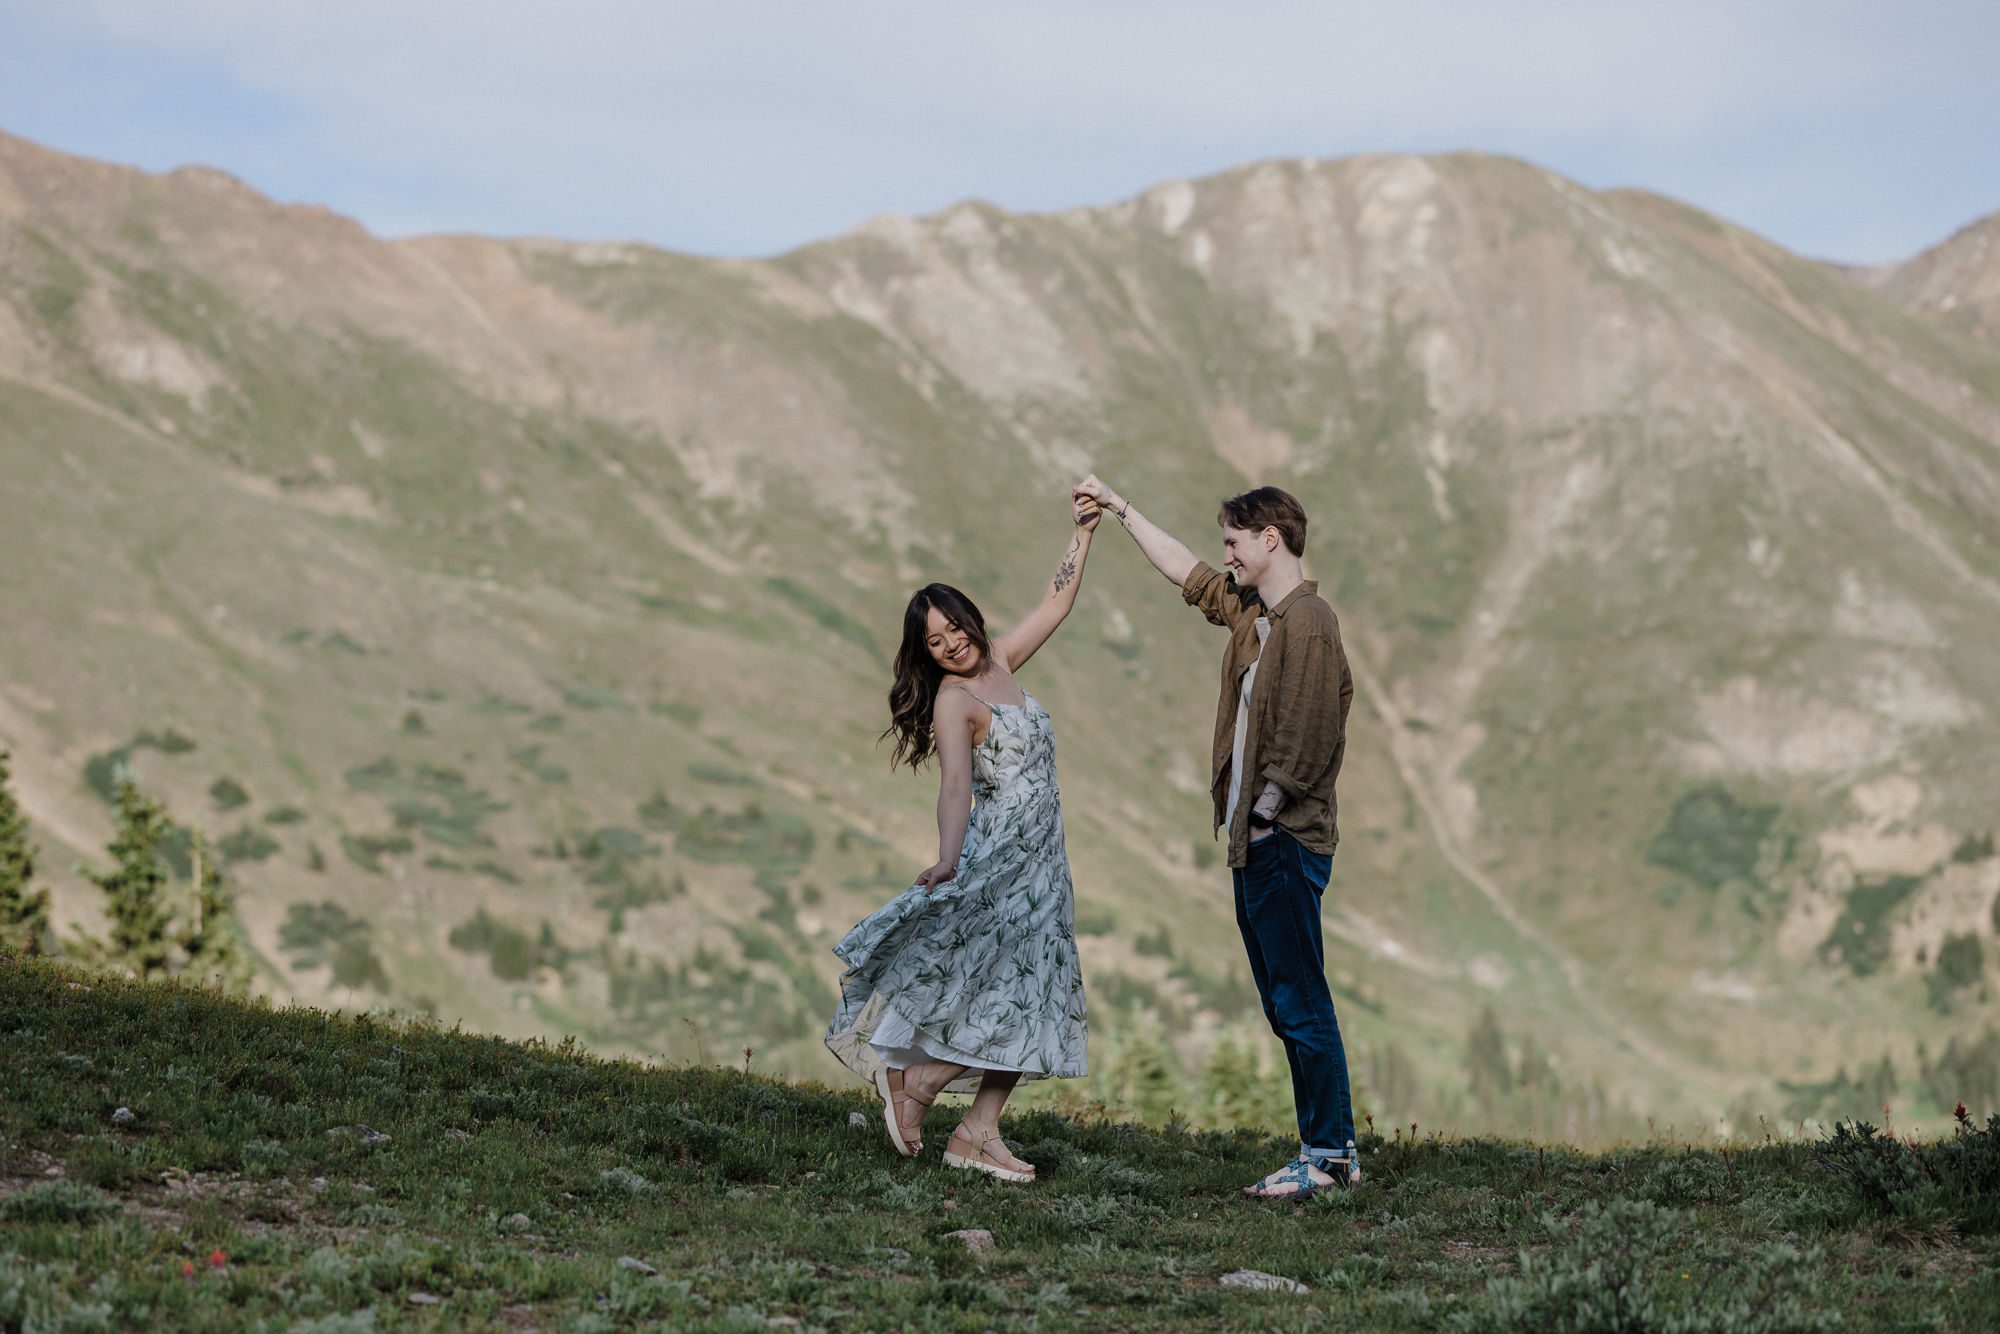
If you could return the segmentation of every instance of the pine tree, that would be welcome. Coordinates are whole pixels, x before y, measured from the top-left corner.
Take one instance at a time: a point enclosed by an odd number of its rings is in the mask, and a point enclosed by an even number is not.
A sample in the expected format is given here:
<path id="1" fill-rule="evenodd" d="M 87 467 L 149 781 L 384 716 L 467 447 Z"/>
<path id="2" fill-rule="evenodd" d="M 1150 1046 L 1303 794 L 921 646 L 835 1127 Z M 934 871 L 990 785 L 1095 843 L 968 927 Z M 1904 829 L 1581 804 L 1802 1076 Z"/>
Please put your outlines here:
<path id="1" fill-rule="evenodd" d="M 111 929 L 112 962 L 127 966 L 141 977 L 159 976 L 168 970 L 173 942 L 169 933 L 171 913 L 164 896 L 170 873 L 158 846 L 173 828 L 160 804 L 144 795 L 128 776 L 118 782 L 118 834 L 107 849 L 117 864 L 109 873 L 89 873 L 89 878 L 107 895 Z"/>
<path id="2" fill-rule="evenodd" d="M 17 805 L 10 788 L 10 752 L 0 748 L 0 953 L 39 953 L 49 933 L 48 891 L 31 889 L 35 861 L 33 845 L 29 842 L 26 818 Z"/>
<path id="3" fill-rule="evenodd" d="M 1123 1101 L 1140 1119 L 1152 1123 L 1160 1123 L 1177 1104 L 1187 1104 L 1179 1071 L 1156 1016 L 1148 1012 L 1128 1030 L 1113 1060 L 1114 1074 Z"/>
<path id="4" fill-rule="evenodd" d="M 1425 1102 L 1420 1078 L 1413 1062 L 1401 1047 L 1389 1042 L 1370 1045 L 1362 1051 L 1356 1065 L 1362 1072 L 1361 1091 L 1369 1109 L 1384 1126 L 1392 1126 L 1418 1119 Z"/>
<path id="5" fill-rule="evenodd" d="M 1254 1052 L 1233 1033 L 1225 1033 L 1215 1042 L 1203 1073 L 1202 1088 L 1208 1124 L 1219 1129 L 1261 1127 L 1257 1113 L 1259 1073 Z"/>
<path id="6" fill-rule="evenodd" d="M 208 857 L 204 839 L 197 833 L 192 844 L 195 882 L 195 921 L 181 940 L 188 957 L 187 974 L 237 995 L 247 992 L 251 971 L 234 911 L 234 896 L 213 860 Z"/>
<path id="7" fill-rule="evenodd" d="M 1199 1090 L 1206 1126 L 1218 1129 L 1278 1129 L 1291 1121 L 1292 1093 L 1282 1062 L 1268 1074 L 1259 1047 L 1269 1050 L 1270 1042 L 1237 1029 L 1231 1029 L 1218 1038 L 1203 1069 Z"/>
<path id="8" fill-rule="evenodd" d="M 1512 1091 L 1513 1077 L 1506 1052 L 1504 1036 L 1494 1011 L 1490 1006 L 1483 1009 L 1480 1019 L 1468 1038 L 1467 1054 L 1468 1080 L 1473 1095 L 1483 1110 L 1492 1111 L 1498 1100 Z"/>

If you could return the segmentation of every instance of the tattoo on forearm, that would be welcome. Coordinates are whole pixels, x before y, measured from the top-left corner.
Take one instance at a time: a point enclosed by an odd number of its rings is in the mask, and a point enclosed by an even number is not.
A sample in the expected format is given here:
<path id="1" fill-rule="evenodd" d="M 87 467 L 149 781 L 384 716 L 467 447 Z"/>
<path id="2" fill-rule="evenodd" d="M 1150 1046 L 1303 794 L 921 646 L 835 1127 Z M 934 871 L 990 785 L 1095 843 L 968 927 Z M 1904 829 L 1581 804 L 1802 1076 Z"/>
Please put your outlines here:
<path id="1" fill-rule="evenodd" d="M 1081 545 L 1079 540 L 1074 539 L 1054 578 L 1053 588 L 1056 593 L 1061 593 L 1076 576 L 1076 557 Z"/>

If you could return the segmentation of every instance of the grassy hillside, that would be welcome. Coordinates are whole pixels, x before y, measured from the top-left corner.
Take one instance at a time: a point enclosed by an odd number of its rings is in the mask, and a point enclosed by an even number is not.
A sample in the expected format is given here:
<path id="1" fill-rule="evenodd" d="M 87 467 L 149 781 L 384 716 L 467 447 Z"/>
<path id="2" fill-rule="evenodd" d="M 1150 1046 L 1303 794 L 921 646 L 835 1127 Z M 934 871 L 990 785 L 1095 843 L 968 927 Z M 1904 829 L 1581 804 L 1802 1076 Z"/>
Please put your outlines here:
<path id="1" fill-rule="evenodd" d="M 1987 1328 L 2000 1296 L 2000 1121 L 1923 1151 L 1940 1176 L 1883 1177 L 1917 1151 L 1763 1142 L 1717 1150 L 1661 1141 L 1590 1156 L 1559 1146 L 1442 1136 L 1420 1125 L 1369 1138 L 1364 1185 L 1299 1205 L 1254 1205 L 1236 1190 L 1284 1158 L 1284 1140 L 1028 1112 L 1002 1126 L 1046 1178 L 1017 1189 L 892 1156 L 866 1097 L 729 1070 L 601 1061 L 567 1045 L 519 1044 L 426 1026 L 248 1005 L 182 987 L 89 978 L 32 961 L 0 970 L 0 1328 L 622 1328 L 664 1321 L 676 1329 L 824 1328 L 1625 1329 Z M 1221 1281 L 1244 1268 L 1300 1282 L 1307 1292 L 1248 1292 Z M 951 1233 L 985 1229 L 994 1247 L 976 1255 Z"/>
<path id="2" fill-rule="evenodd" d="M 1657 1122 L 1718 1128 L 1940 1103 L 1937 1089 L 1991 1066 L 2000 945 L 1989 775 L 2000 768 L 2000 365 L 1985 345 L 1671 200 L 1590 192 L 1528 164 L 1474 155 L 1258 164 L 1095 210 L 1021 218 L 978 204 L 869 226 L 769 262 L 707 261 L 648 248 L 437 237 L 385 244 L 325 210 L 279 206 L 212 170 L 149 175 L 0 140 L 0 727 L 66 923 L 97 911 L 79 869 L 106 841 L 111 775 L 124 764 L 227 854 L 267 994 L 330 1006 L 418 1010 L 510 1037 L 574 1035 L 598 1052 L 689 1060 L 751 1044 L 768 1070 L 833 1077 L 820 1045 L 839 934 L 932 860 L 930 778 L 890 774 L 875 744 L 898 610 L 917 583 L 957 581 L 1003 625 L 1033 598 L 1065 539 L 1064 486 L 1096 467 L 1170 529 L 1212 552 L 1214 501 L 1256 480 L 1294 488 L 1315 517 L 1310 560 L 1341 614 L 1358 682 L 1329 922 L 1329 966 L 1367 1105 L 1382 1117 L 1613 1139 Z M 1209 1118 L 1281 1126 L 1281 1094 L 1222 1109 L 1217 1070 L 1283 1071 L 1248 988 L 1203 795 L 1216 641 L 1115 533 L 1105 535 L 1072 619 L 1031 671 L 1056 719 L 1100 1095 L 1156 1118 L 1198 1096 Z M 1953 1054 L 1916 1036 L 1943 1018 L 1965 1030 Z"/>

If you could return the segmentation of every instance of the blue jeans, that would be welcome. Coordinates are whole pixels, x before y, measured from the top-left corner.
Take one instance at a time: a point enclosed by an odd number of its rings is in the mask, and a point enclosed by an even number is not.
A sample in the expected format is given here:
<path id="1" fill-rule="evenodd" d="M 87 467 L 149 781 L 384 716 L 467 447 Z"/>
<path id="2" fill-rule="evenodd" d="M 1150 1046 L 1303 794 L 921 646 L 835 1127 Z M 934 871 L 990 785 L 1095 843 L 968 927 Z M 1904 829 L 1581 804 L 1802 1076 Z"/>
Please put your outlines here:
<path id="1" fill-rule="evenodd" d="M 1232 870 L 1237 920 L 1267 1018 L 1287 1052 L 1303 1153 L 1312 1158 L 1350 1159 L 1355 1137 L 1348 1070 L 1340 1030 L 1325 976 L 1321 926 L 1321 897 L 1329 878 L 1331 855 L 1311 853 L 1281 827 L 1265 839 L 1251 843 L 1246 866 Z"/>

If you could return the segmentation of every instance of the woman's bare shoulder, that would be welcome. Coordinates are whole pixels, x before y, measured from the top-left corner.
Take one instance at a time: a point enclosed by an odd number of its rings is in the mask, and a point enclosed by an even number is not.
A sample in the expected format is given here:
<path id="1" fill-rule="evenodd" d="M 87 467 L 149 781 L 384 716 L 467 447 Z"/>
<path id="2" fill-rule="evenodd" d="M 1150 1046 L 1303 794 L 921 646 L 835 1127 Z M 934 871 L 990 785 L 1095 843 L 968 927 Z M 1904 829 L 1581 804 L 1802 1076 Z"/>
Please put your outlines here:
<path id="1" fill-rule="evenodd" d="M 951 682 L 945 682 L 938 690 L 933 707 L 933 720 L 946 721 L 968 716 L 977 708 L 982 708 L 968 690 Z"/>

